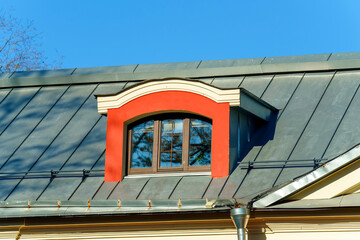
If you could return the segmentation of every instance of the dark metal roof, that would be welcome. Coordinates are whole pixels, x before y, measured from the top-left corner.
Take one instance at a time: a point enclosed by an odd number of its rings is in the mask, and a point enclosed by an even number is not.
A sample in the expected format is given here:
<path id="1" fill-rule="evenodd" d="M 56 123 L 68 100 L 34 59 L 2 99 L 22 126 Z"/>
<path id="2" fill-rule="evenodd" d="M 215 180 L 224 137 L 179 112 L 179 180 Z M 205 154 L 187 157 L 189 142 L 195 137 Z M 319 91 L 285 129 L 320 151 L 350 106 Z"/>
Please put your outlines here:
<path id="1" fill-rule="evenodd" d="M 79 68 L 52 70 L 35 71 L 6 73 L 0 74 L 0 88 L 30 86 L 41 86 L 56 85 L 79 84 L 111 82 L 128 82 L 171 77 L 192 78 L 204 78 L 213 79 L 217 77 L 223 76 L 227 77 L 231 76 L 272 74 L 276 74 L 290 72 L 305 72 L 356 69 L 360 68 L 360 53 L 337 53 L 335 54 L 324 54 L 278 57 L 271 57 L 243 59 L 204 61 L 152 64 L 142 64 L 121 66 L 86 68 Z"/>
<path id="2" fill-rule="evenodd" d="M 360 129 L 357 125 L 360 117 L 360 53 L 347 53 L 273 58 L 249 59 L 142 65 L 81 69 L 72 69 L 30 72 L 20 72 L 0 75 L 0 200 L 5 201 L 28 200 L 99 200 L 194 199 L 230 199 L 234 197 L 244 202 L 276 185 L 283 183 L 313 169 L 310 165 L 298 166 L 291 166 L 284 164 L 289 160 L 329 159 L 342 153 L 360 142 Z M 120 183 L 103 183 L 103 172 L 91 171 L 104 169 L 106 129 L 106 116 L 98 115 L 95 94 L 103 94 L 116 92 L 141 80 L 175 76 L 176 77 L 191 77 L 222 88 L 242 87 L 280 110 L 277 121 L 273 139 L 260 146 L 253 147 L 234 171 L 228 178 L 212 179 L 208 176 L 179 176 L 132 178 L 126 178 Z M 275 161 L 279 163 L 275 168 L 261 167 L 245 168 L 244 163 Z M 68 170 L 77 172 L 69 175 Z"/>

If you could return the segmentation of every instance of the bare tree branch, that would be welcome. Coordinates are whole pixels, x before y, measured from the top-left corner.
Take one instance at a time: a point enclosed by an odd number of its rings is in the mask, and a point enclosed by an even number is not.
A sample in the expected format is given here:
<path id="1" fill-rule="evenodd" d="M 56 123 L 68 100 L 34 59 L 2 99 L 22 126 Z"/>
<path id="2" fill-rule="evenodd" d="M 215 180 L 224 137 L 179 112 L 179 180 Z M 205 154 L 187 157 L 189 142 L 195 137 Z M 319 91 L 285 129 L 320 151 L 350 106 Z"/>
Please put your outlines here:
<path id="1" fill-rule="evenodd" d="M 48 58 L 46 57 L 41 49 L 41 45 L 38 41 L 41 37 L 31 21 L 26 22 L 25 24 L 16 18 L 12 17 L 8 11 L 0 10 L 0 72 L 24 71 L 50 69 L 59 68 L 63 57 L 61 57 L 55 62 L 49 63 Z"/>

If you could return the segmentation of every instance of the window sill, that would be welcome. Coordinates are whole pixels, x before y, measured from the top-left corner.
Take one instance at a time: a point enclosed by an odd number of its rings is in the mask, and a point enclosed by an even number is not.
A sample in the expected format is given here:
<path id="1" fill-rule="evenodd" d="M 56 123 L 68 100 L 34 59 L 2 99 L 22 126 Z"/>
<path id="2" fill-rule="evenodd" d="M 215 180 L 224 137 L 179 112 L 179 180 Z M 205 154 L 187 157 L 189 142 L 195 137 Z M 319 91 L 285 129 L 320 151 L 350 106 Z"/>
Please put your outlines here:
<path id="1" fill-rule="evenodd" d="M 124 177 L 127 178 L 140 178 L 157 177 L 172 177 L 195 176 L 211 176 L 211 172 L 210 171 L 208 172 L 189 172 L 171 173 L 163 173 L 145 174 L 132 174 Z"/>

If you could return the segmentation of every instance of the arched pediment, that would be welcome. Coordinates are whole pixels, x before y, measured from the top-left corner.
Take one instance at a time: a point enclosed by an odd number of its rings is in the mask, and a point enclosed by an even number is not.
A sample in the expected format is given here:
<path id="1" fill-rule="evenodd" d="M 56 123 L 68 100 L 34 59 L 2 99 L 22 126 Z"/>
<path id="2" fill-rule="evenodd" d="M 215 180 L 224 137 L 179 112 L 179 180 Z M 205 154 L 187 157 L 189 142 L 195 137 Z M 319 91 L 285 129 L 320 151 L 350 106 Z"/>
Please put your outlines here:
<path id="1" fill-rule="evenodd" d="M 179 91 L 188 92 L 204 96 L 218 103 L 228 103 L 232 106 L 240 106 L 240 89 L 223 89 L 212 86 L 197 80 L 193 80 L 178 78 L 172 78 L 168 79 L 149 80 L 139 83 L 128 88 L 115 94 L 101 95 L 97 95 L 98 107 L 98 112 L 101 114 L 107 114 L 107 110 L 110 109 L 118 108 L 131 101 L 142 96 L 153 93 L 168 91 Z"/>

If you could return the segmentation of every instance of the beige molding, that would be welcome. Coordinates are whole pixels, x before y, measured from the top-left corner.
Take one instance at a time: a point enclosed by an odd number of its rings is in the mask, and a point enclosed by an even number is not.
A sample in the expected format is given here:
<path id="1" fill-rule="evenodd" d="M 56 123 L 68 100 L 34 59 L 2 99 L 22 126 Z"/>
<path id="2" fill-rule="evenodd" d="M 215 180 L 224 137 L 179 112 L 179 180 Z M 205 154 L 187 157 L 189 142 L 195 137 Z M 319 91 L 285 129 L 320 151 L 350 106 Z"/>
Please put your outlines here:
<path id="1" fill-rule="evenodd" d="M 179 79 L 173 78 L 175 79 L 163 79 L 146 81 L 137 85 L 135 85 L 116 94 L 112 95 L 103 95 L 97 96 L 98 108 L 98 113 L 103 114 L 107 114 L 108 109 L 118 108 L 131 101 L 139 97 L 149 94 L 158 92 L 171 91 L 181 91 L 193 93 L 201 95 L 206 97 L 218 103 L 222 103 L 227 102 L 232 106 L 240 106 L 240 89 L 221 89 L 204 83 L 199 81 L 193 80 Z"/>

